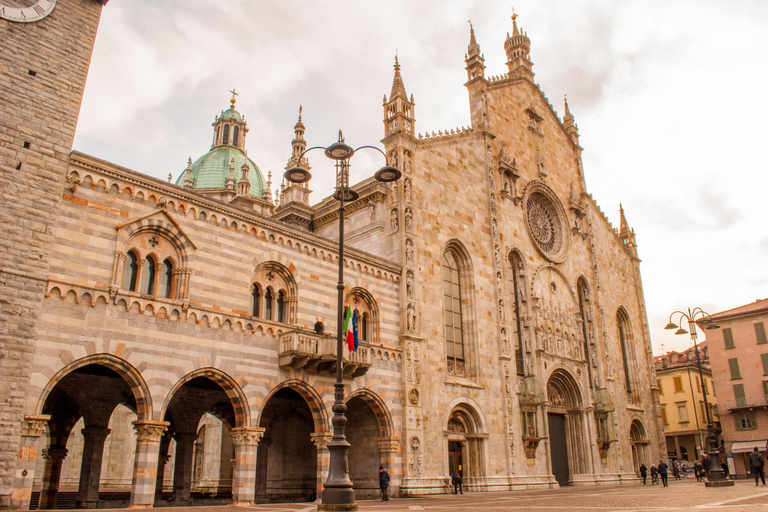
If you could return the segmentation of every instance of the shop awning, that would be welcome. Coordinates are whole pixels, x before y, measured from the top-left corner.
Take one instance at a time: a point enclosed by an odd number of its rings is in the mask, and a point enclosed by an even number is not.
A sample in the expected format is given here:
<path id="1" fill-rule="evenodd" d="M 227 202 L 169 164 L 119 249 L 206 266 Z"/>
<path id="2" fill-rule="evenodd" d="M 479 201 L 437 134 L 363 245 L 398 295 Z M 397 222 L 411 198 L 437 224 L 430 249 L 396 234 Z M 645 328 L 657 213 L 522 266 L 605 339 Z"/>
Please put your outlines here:
<path id="1" fill-rule="evenodd" d="M 768 440 L 754 440 L 750 441 L 742 441 L 734 442 L 730 450 L 731 453 L 743 453 L 752 452 L 756 446 L 759 451 L 766 451 L 768 446 Z"/>

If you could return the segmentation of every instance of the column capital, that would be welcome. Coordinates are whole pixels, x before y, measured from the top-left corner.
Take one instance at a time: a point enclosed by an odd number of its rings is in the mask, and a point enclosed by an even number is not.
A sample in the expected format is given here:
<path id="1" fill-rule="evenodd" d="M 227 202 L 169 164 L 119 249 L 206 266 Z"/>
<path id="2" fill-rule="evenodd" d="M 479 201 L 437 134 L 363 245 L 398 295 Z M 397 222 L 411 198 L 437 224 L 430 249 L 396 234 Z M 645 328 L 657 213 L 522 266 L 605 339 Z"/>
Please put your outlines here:
<path id="1" fill-rule="evenodd" d="M 383 437 L 377 438 L 378 449 L 382 453 L 390 453 L 397 452 L 399 447 L 400 442 L 400 438 L 397 436 L 392 436 L 390 437 Z"/>
<path id="2" fill-rule="evenodd" d="M 52 416 L 49 415 L 25 415 L 22 428 L 21 436 L 38 437 L 43 435 L 45 431 L 45 426 Z"/>
<path id="3" fill-rule="evenodd" d="M 311 433 L 310 436 L 311 440 L 315 445 L 318 450 L 323 449 L 327 449 L 327 445 L 333 439 L 333 434 L 329 432 L 325 432 L 321 433 Z"/>
<path id="4" fill-rule="evenodd" d="M 166 430 L 171 423 L 164 421 L 142 420 L 132 421 L 132 424 L 136 433 L 137 442 L 159 442 Z"/>
<path id="5" fill-rule="evenodd" d="M 238 427 L 231 430 L 231 434 L 233 442 L 236 446 L 248 445 L 257 446 L 265 431 L 265 429 L 260 427 Z"/>
<path id="6" fill-rule="evenodd" d="M 47 449 L 42 449 L 42 456 L 46 461 L 57 462 L 63 461 L 66 457 L 69 451 L 65 448 L 60 446 L 54 446 Z"/>

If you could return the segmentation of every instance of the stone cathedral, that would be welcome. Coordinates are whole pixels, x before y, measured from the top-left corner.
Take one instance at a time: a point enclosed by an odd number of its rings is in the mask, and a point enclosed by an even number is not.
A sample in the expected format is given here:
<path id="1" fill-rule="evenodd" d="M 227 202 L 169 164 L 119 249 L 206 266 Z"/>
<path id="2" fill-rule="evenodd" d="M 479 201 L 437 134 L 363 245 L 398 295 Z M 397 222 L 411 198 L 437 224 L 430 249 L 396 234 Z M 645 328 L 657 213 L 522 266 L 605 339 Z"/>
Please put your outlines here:
<path id="1" fill-rule="evenodd" d="M 92 0 L 0 1 L 2 195 L 0 207 L 0 507 L 17 509 L 307 501 L 321 496 L 328 471 L 335 361 L 339 204 L 332 196 L 310 204 L 311 181 L 300 185 L 283 182 L 276 194 L 245 145 L 250 131 L 234 100 L 213 119 L 211 148 L 187 163 L 175 184 L 162 181 L 71 149 L 102 3 Z M 578 130 L 567 103 L 561 119 L 534 80 L 530 40 L 514 20 L 505 41 L 507 73 L 486 77 L 484 59 L 472 28 L 465 60 L 471 117 L 467 127 L 419 135 L 415 99 L 405 91 L 406 71 L 395 61 L 393 84 L 383 103 L 383 146 L 389 164 L 403 171 L 402 179 L 389 185 L 369 179 L 351 186 L 359 196 L 345 207 L 344 307 L 358 311 L 359 350 L 343 352 L 349 469 L 358 500 L 376 494 L 380 464 L 392 474 L 393 493 L 416 495 L 447 492 L 451 474 L 461 473 L 466 490 L 479 492 L 636 482 L 639 463 L 652 464 L 665 453 L 635 235 L 621 210 L 619 228 L 614 228 L 587 191 Z M 311 165 L 303 153 L 312 137 L 299 117 L 286 122 L 286 168 Z"/>

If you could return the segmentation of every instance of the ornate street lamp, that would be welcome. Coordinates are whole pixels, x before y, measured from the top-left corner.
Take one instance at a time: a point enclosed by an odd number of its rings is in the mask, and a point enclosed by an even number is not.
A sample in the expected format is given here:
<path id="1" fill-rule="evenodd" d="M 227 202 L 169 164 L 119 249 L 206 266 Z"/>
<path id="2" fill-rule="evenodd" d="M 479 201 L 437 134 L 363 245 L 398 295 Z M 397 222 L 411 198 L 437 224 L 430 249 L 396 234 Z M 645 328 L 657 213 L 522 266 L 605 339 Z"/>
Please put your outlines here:
<path id="1" fill-rule="evenodd" d="M 358 509 L 355 499 L 353 485 L 349 477 L 348 464 L 348 452 L 350 445 L 345 438 L 346 412 L 347 408 L 344 402 L 344 390 L 342 361 L 343 339 L 343 294 L 345 285 L 343 279 L 344 241 L 344 201 L 355 201 L 360 195 L 349 187 L 349 160 L 358 150 L 366 148 L 378 150 L 386 158 L 385 153 L 375 146 L 364 146 L 354 149 L 345 143 L 340 129 L 338 141 L 327 147 L 312 147 L 299 154 L 298 162 L 307 153 L 315 149 L 324 149 L 327 157 L 336 161 L 336 184 L 334 196 L 339 202 L 338 291 L 337 318 L 337 343 L 336 378 L 332 421 L 333 427 L 333 437 L 328 447 L 330 457 L 329 464 L 329 473 L 322 492 L 322 502 L 317 509 L 321 511 L 354 511 Z M 294 183 L 304 183 L 312 177 L 309 171 L 298 166 L 284 172 L 284 179 Z M 402 175 L 398 169 L 387 165 L 375 173 L 375 179 L 381 183 L 397 181 Z"/>
<path id="2" fill-rule="evenodd" d="M 706 322 L 706 330 L 721 328 L 712 319 L 710 315 L 698 307 L 692 309 L 688 308 L 687 312 L 675 311 L 670 315 L 669 322 L 664 328 L 668 330 L 676 329 L 675 335 L 683 335 L 689 333 L 695 349 L 696 359 L 707 422 L 707 434 L 708 453 L 711 464 L 710 470 L 706 473 L 708 480 L 705 485 L 709 487 L 716 487 L 733 486 L 734 482 L 728 479 L 721 466 L 720 459 L 720 454 L 718 449 L 709 407 L 707 400 L 706 391 L 699 352 L 697 344 L 697 334 L 696 325 L 698 321 Z M 680 326 L 674 323 L 672 319 L 675 315 L 679 315 Z M 683 319 L 687 323 L 689 331 L 682 327 Z"/>

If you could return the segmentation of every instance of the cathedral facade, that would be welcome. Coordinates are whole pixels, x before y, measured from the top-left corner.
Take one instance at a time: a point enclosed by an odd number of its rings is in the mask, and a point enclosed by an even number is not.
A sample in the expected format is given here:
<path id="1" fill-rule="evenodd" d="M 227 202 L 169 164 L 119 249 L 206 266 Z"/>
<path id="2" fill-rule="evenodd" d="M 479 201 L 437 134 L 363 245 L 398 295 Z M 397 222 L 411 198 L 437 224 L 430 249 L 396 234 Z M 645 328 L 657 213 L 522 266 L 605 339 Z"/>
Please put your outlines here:
<path id="1" fill-rule="evenodd" d="M 10 508 L 174 504 L 300 500 L 321 496 L 328 469 L 336 353 L 339 204 L 333 196 L 310 205 L 310 184 L 283 184 L 273 199 L 270 180 L 245 152 L 248 126 L 234 102 L 214 118 L 211 150 L 188 164 L 175 183 L 164 182 L 79 152 L 61 152 L 71 141 L 88 63 L 101 7 L 92 0 L 58 0 L 54 10 L 31 24 L 2 20 L 6 33 L 21 40 L 36 30 L 49 34 L 83 24 L 69 90 L 44 83 L 59 94 L 72 94 L 58 135 L 27 128 L 46 119 L 45 109 L 22 92 L 5 109 L 3 170 L 27 176 L 0 205 L 2 214 L 42 233 L 38 238 L 8 231 L 2 252 L 3 382 L 0 505 Z M 664 455 L 664 440 L 635 237 L 622 211 L 615 230 L 586 190 L 577 127 L 566 103 L 562 120 L 533 80 L 529 39 L 514 23 L 505 41 L 508 74 L 488 78 L 473 29 L 465 61 L 471 116 L 468 127 L 423 135 L 416 132 L 415 98 L 408 96 L 397 60 L 391 91 L 383 102 L 384 148 L 389 164 L 403 171 L 401 180 L 386 185 L 371 178 L 352 186 L 359 197 L 345 205 L 344 305 L 359 317 L 359 349 L 343 353 L 350 477 L 358 497 L 376 495 L 378 465 L 389 469 L 395 493 L 414 495 L 447 492 L 451 475 L 461 473 L 467 490 L 486 491 L 634 482 L 639 463 L 652 464 Z M 290 143 L 288 166 L 309 166 L 301 111 Z M 3 82 L 33 81 L 30 55 L 3 53 L 13 70 Z M 40 195 L 38 209 L 18 207 L 31 197 L 24 187 Z M 31 262 L 23 256 L 25 248 L 40 256 Z"/>

